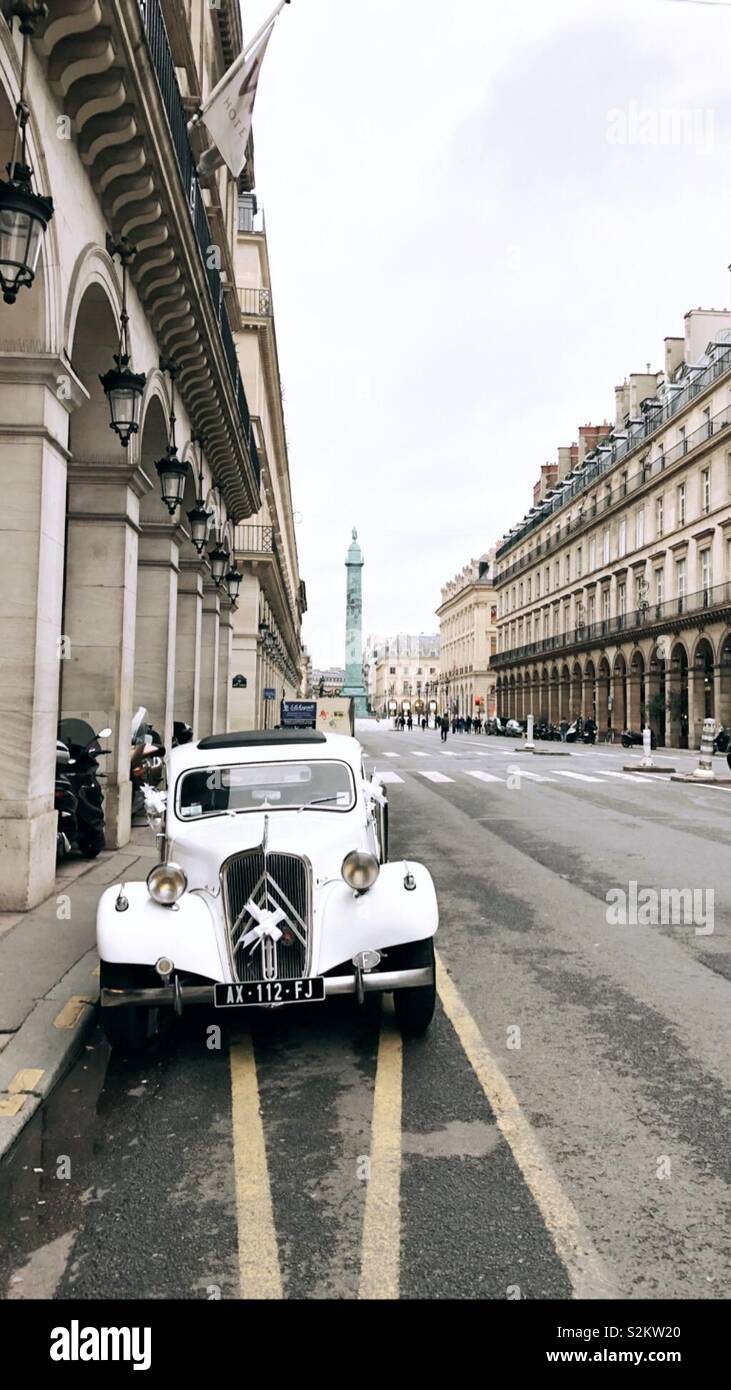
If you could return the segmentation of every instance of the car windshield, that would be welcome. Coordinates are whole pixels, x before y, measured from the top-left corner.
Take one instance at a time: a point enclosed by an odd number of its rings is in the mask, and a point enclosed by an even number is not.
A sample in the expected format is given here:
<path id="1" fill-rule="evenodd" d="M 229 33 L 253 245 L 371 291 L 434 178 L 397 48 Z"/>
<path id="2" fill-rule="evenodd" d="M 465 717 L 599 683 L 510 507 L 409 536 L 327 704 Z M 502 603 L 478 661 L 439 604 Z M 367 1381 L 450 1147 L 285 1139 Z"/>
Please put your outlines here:
<path id="1" fill-rule="evenodd" d="M 184 774 L 179 784 L 177 813 L 180 819 L 190 820 L 215 815 L 266 810 L 306 809 L 314 803 L 319 811 L 346 811 L 353 808 L 355 794 L 352 773 L 345 763 L 313 760 L 309 761 L 258 763 L 202 768 Z"/>

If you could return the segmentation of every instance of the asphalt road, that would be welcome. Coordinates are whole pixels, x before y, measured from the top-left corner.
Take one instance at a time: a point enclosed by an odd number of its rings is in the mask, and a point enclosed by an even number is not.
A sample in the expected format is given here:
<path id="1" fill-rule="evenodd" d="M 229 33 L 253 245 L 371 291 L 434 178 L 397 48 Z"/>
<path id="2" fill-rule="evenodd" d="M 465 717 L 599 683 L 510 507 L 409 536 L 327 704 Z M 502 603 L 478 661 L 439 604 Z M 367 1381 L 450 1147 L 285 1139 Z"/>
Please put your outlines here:
<path id="1" fill-rule="evenodd" d="M 392 858 L 423 859 L 435 876 L 440 902 L 440 1001 L 429 1037 L 402 1044 L 389 1006 L 362 1015 L 349 1001 L 257 1016 L 251 1027 L 211 1032 L 221 1019 L 193 1012 L 142 1061 L 113 1060 L 99 1034 L 25 1131 L 0 1171 L 0 1297 L 190 1297 L 569 1298 L 572 1294 L 717 1298 L 729 1295 L 728 1144 L 731 972 L 728 903 L 722 876 L 728 862 L 730 791 L 618 776 L 628 756 L 615 748 L 573 748 L 568 756 L 529 756 L 502 739 L 398 733 L 371 724 L 363 738 L 372 761 L 389 781 Z M 607 921 L 607 892 L 645 888 L 698 890 L 691 921 L 642 926 Z"/>

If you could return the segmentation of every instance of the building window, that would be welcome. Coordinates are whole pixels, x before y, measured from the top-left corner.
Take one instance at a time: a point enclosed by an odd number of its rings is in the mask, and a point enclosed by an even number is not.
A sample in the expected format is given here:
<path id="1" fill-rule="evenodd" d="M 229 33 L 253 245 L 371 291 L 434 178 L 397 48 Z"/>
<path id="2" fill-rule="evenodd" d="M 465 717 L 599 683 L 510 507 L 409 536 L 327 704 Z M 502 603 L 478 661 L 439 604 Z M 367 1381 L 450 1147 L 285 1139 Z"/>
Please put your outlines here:
<path id="1" fill-rule="evenodd" d="M 658 461 L 660 470 L 664 469 L 665 463 L 664 449 L 664 445 L 661 441 L 658 445 Z"/>
<path id="2" fill-rule="evenodd" d="M 700 586 L 704 594 L 704 603 L 708 603 L 708 595 L 712 585 L 711 568 L 711 549 L 708 547 L 702 550 L 699 555 L 699 570 Z"/>
<path id="3" fill-rule="evenodd" d="M 559 562 L 557 559 L 554 563 L 554 588 L 557 589 L 560 587 L 560 567 Z"/>
<path id="4" fill-rule="evenodd" d="M 544 590 L 547 595 L 550 591 L 550 567 L 546 566 L 544 574 L 544 581 L 545 579 Z"/>
<path id="5" fill-rule="evenodd" d="M 655 594 L 655 602 L 659 607 L 664 601 L 664 568 L 659 568 L 654 571 Z"/>
<path id="6" fill-rule="evenodd" d="M 678 601 L 678 610 L 683 611 L 686 592 L 686 563 L 685 559 L 678 559 L 676 562 L 676 594 Z"/>
<path id="7" fill-rule="evenodd" d="M 589 625 L 593 625 L 595 621 L 596 611 L 595 593 L 591 593 L 588 598 L 587 609 L 587 620 Z"/>
<path id="8" fill-rule="evenodd" d="M 589 572 L 593 571 L 596 567 L 596 538 L 592 537 L 589 541 L 589 549 L 588 566 Z"/>
<path id="9" fill-rule="evenodd" d="M 684 525 L 686 520 L 686 485 L 683 483 L 677 487 L 677 525 L 680 526 Z"/>
<path id="10" fill-rule="evenodd" d="M 535 575 L 536 591 L 536 599 L 540 598 L 541 590 L 541 578 L 539 570 Z"/>
<path id="11" fill-rule="evenodd" d="M 663 496 L 661 495 L 656 499 L 655 506 L 655 528 L 656 538 L 663 537 L 663 527 L 664 523 L 663 514 Z"/>
<path id="12" fill-rule="evenodd" d="M 644 508 L 637 511 L 635 526 L 635 543 L 637 549 L 645 544 L 645 513 Z"/>
<path id="13" fill-rule="evenodd" d="M 553 609 L 553 635 L 555 638 L 558 634 L 559 626 L 559 610 L 558 605 L 555 605 Z"/>
<path id="14" fill-rule="evenodd" d="M 610 557 L 610 529 L 606 527 L 603 533 L 603 564 L 605 565 L 609 563 Z"/>
<path id="15" fill-rule="evenodd" d="M 710 480 L 710 468 L 704 468 L 701 473 L 701 509 L 704 515 L 710 512 L 711 503 Z"/>
<path id="16" fill-rule="evenodd" d="M 522 607 L 523 605 L 523 585 L 522 581 L 519 585 L 519 606 Z"/>
<path id="17" fill-rule="evenodd" d="M 532 582 L 530 577 L 526 580 L 527 586 L 527 601 L 530 602 L 531 600 L 531 594 Z"/>
<path id="18" fill-rule="evenodd" d="M 623 556 L 626 552 L 626 541 L 627 529 L 626 518 L 621 518 L 618 524 L 618 556 Z"/>
<path id="19" fill-rule="evenodd" d="M 605 586 L 602 590 L 602 619 L 604 623 L 608 623 L 610 616 L 610 591 L 608 586 Z"/>
<path id="20" fill-rule="evenodd" d="M 389 674 L 395 676 L 396 674 L 396 668 L 394 667 L 390 667 L 389 670 Z"/>
<path id="21" fill-rule="evenodd" d="M 619 583 L 617 589 L 617 602 L 618 614 L 622 618 L 626 615 L 626 583 Z"/>
<path id="22" fill-rule="evenodd" d="M 564 568 L 564 582 L 568 583 L 570 580 L 570 554 L 567 553 L 565 557 Z"/>
<path id="23" fill-rule="evenodd" d="M 577 548 L 576 557 L 576 578 L 581 577 L 582 573 L 582 547 L 580 544 Z"/>
<path id="24" fill-rule="evenodd" d="M 680 427 L 678 431 L 679 442 L 681 447 L 681 453 L 684 454 L 687 452 L 687 446 L 686 427 Z"/>

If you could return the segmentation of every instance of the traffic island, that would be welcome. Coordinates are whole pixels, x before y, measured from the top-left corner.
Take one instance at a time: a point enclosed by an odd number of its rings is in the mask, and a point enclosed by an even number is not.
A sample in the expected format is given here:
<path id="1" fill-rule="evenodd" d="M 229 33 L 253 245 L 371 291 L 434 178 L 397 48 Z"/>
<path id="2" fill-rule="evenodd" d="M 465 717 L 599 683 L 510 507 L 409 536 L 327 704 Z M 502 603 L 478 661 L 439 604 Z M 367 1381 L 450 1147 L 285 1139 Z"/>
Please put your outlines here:
<path id="1" fill-rule="evenodd" d="M 626 772 L 651 774 L 656 773 L 671 775 L 675 774 L 676 770 L 674 766 L 654 764 L 647 766 L 635 763 L 623 765 L 622 770 Z"/>
<path id="2" fill-rule="evenodd" d="M 704 776 L 698 776 L 693 773 L 685 774 L 676 774 L 671 777 L 671 780 L 697 785 L 699 787 L 717 787 L 726 788 L 731 787 L 731 776 L 717 776 L 714 772 L 710 777 Z"/>
<path id="3" fill-rule="evenodd" d="M 540 756 L 571 756 L 571 750 L 563 748 L 529 748 L 523 745 L 514 747 L 514 751 L 524 753 L 528 753 Z"/>

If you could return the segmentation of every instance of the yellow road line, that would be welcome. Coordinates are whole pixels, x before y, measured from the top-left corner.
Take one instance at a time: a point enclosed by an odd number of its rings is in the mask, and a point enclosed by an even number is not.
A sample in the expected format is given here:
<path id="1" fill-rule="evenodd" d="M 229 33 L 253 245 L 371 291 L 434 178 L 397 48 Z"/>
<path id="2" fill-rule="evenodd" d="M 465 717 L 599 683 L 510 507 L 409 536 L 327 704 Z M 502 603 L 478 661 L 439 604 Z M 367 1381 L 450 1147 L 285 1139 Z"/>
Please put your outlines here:
<path id="1" fill-rule="evenodd" d="M 18 1070 L 6 1088 L 9 1094 L 16 1094 L 24 1092 L 33 1092 L 44 1073 L 44 1069 L 30 1068 Z"/>
<path id="2" fill-rule="evenodd" d="M 498 1125 L 512 1152 L 570 1278 L 574 1296 L 578 1298 L 604 1298 L 616 1296 L 597 1253 L 582 1226 L 578 1213 L 564 1191 L 530 1124 L 523 1114 L 515 1094 L 490 1054 L 478 1027 L 437 954 L 437 985 L 441 1002 L 493 1111 Z"/>
<path id="3" fill-rule="evenodd" d="M 283 1294 L 273 1210 L 252 1038 L 246 1035 L 230 1042 L 233 1148 L 237 1211 L 240 1294 L 242 1298 L 281 1299 Z"/>
<path id="4" fill-rule="evenodd" d="M 400 1188 L 402 1153 L 401 1130 L 403 1059 L 401 1036 L 392 1013 L 386 1012 L 385 1005 L 382 1012 L 371 1130 L 370 1170 L 367 1187 L 363 1229 L 361 1268 L 358 1298 L 363 1299 L 398 1299 L 400 1266 Z"/>

